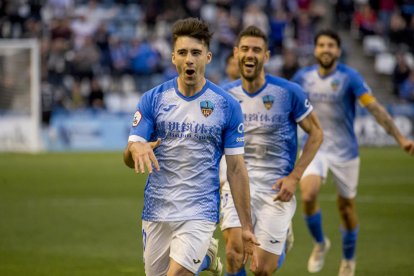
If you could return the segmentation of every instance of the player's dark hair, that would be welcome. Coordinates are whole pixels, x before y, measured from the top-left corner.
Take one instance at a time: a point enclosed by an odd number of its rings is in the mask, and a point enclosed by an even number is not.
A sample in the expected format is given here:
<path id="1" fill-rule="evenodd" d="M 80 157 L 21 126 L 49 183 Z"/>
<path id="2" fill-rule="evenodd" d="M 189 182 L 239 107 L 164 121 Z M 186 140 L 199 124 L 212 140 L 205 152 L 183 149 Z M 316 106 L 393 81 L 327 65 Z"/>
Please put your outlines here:
<path id="1" fill-rule="evenodd" d="M 268 44 L 268 39 L 266 34 L 259 28 L 255 26 L 251 25 L 252 26 L 249 26 L 240 32 L 238 36 L 236 45 L 239 45 L 241 38 L 248 36 L 249 37 L 255 37 L 262 38 L 264 41 L 267 48 Z"/>
<path id="2" fill-rule="evenodd" d="M 172 38 L 173 48 L 175 45 L 175 43 L 178 37 L 185 36 L 191 37 L 199 40 L 203 42 L 209 49 L 210 42 L 212 35 L 207 24 L 203 21 L 197 18 L 187 18 L 185 19 L 177 20 L 172 28 Z"/>
<path id="3" fill-rule="evenodd" d="M 319 38 L 319 37 L 323 36 L 327 36 L 336 41 L 338 47 L 340 48 L 341 46 L 341 40 L 339 35 L 338 34 L 338 33 L 331 29 L 321 29 L 316 35 L 314 39 L 314 44 L 315 46 L 317 42 Z"/>

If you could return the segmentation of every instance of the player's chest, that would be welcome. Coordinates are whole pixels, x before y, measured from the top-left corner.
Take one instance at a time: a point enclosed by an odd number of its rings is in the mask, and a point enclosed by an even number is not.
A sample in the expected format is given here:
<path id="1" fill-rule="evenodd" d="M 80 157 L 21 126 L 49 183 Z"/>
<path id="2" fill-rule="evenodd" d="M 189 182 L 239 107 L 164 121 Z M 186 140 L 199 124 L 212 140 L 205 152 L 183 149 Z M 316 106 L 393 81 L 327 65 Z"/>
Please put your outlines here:
<path id="1" fill-rule="evenodd" d="M 311 102 L 337 102 L 342 100 L 345 94 L 348 89 L 348 83 L 346 79 L 341 78 L 333 76 L 334 77 L 325 78 L 323 79 L 318 77 L 316 78 L 310 78 L 303 83 L 303 87 L 305 91 L 306 91 Z"/>
<path id="2" fill-rule="evenodd" d="M 246 95 L 239 96 L 239 101 L 241 105 L 242 110 L 244 119 L 245 129 L 247 130 L 251 128 L 260 128 L 267 129 L 271 130 L 279 127 L 288 120 L 291 108 L 289 100 L 284 97 L 280 95 L 269 93 L 264 93 L 254 97 L 250 97 Z"/>
<path id="3" fill-rule="evenodd" d="M 182 135 L 189 138 L 196 134 L 220 135 L 224 126 L 225 119 L 222 105 L 220 102 L 208 99 L 204 99 L 189 101 L 179 100 L 170 100 L 164 104 L 159 105 L 156 117 L 156 127 L 160 132 L 164 132 L 175 137 L 182 137 Z"/>

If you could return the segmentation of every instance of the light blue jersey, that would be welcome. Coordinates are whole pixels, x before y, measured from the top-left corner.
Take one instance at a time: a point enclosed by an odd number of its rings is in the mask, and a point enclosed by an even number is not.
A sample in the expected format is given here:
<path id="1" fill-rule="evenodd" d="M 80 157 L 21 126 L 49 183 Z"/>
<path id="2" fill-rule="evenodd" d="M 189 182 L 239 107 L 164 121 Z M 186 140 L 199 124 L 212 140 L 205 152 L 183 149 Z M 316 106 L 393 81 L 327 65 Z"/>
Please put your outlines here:
<path id="1" fill-rule="evenodd" d="M 347 161 L 355 158 L 359 155 L 358 150 L 358 145 L 354 129 L 354 124 L 356 104 L 359 97 L 366 93 L 371 93 L 370 89 L 364 81 L 360 74 L 353 69 L 343 64 L 338 64 L 335 71 L 325 77 L 321 77 L 318 72 L 318 66 L 316 65 L 304 68 L 297 73 L 292 80 L 300 84 L 308 95 L 309 99 L 314 107 L 320 121 L 324 134 L 324 140 L 319 150 L 338 161 Z"/>
<path id="2" fill-rule="evenodd" d="M 245 137 L 245 160 L 247 167 L 250 181 L 251 189 L 255 191 L 272 192 L 272 187 L 276 182 L 280 178 L 288 175 L 293 170 L 296 159 L 297 149 L 297 123 L 303 119 L 312 111 L 312 107 L 306 97 L 300 86 L 281 78 L 266 75 L 266 82 L 260 90 L 253 94 L 247 92 L 243 90 L 241 80 L 235 81 L 223 87 L 223 88 L 240 101 L 244 117 Z"/>
<path id="3" fill-rule="evenodd" d="M 153 150 L 160 166 L 160 171 L 155 170 L 148 177 L 144 193 L 144 208 L 142 218 L 147 221 L 179 221 L 200 219 L 218 222 L 219 216 L 219 161 L 223 153 L 231 155 L 244 153 L 243 119 L 240 106 L 231 96 L 208 80 L 202 90 L 192 97 L 186 97 L 178 91 L 177 77 L 145 93 L 138 105 L 130 132 L 129 141 L 154 141 L 158 138 L 162 139 L 161 145 Z"/>

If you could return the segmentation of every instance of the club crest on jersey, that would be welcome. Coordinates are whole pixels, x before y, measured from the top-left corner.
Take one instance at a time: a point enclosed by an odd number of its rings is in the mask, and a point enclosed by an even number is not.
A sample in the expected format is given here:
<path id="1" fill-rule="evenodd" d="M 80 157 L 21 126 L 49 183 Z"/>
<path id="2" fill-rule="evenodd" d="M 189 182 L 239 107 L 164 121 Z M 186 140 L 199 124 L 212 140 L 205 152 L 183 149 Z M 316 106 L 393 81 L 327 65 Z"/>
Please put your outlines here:
<path id="1" fill-rule="evenodd" d="M 136 111 L 134 115 L 133 121 L 132 124 L 133 127 L 136 127 L 139 123 L 142 117 L 141 113 L 138 111 Z"/>
<path id="2" fill-rule="evenodd" d="M 266 109 L 269 110 L 272 108 L 274 101 L 274 97 L 270 95 L 267 95 L 262 98 L 263 99 L 263 103 Z"/>
<path id="3" fill-rule="evenodd" d="M 208 100 L 200 102 L 201 113 L 202 111 L 203 116 L 207 117 L 211 115 L 213 113 L 214 109 L 214 104 L 210 101 L 209 102 Z"/>
<path id="4" fill-rule="evenodd" d="M 331 82 L 331 86 L 334 91 L 335 91 L 337 90 L 340 83 L 340 81 L 336 79 L 335 79 Z"/>

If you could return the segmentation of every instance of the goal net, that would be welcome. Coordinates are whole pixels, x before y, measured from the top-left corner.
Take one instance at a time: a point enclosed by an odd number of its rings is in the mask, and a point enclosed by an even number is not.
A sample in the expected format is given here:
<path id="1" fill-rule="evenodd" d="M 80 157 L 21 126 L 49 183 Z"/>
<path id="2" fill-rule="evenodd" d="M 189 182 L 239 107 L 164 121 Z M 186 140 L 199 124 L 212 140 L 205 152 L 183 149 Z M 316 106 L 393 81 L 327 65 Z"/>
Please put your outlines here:
<path id="1" fill-rule="evenodd" d="M 15 40 L 0 40 L 0 151 L 15 152 L 37 152 L 41 150 L 40 127 L 40 80 L 40 57 L 39 48 L 37 40 L 29 39 L 19 39 Z"/>

